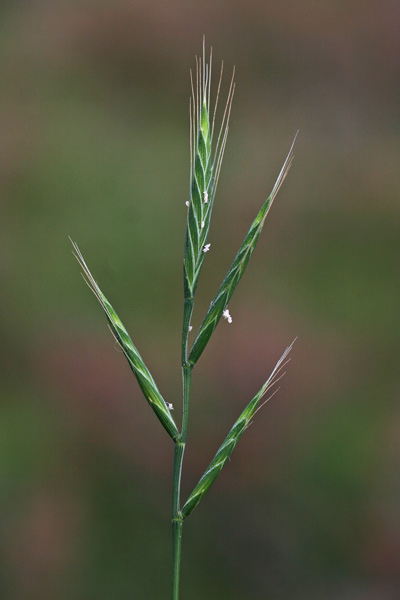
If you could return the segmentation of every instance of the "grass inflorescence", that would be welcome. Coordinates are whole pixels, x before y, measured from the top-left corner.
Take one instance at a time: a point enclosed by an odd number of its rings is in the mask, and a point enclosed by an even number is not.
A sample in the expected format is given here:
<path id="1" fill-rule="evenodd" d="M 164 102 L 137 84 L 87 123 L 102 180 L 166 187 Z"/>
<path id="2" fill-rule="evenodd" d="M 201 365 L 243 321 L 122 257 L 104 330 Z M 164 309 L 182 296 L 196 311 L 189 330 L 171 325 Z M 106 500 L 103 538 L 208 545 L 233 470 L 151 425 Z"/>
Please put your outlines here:
<path id="1" fill-rule="evenodd" d="M 235 87 L 233 71 L 220 123 L 216 132 L 216 118 L 223 72 L 223 62 L 221 67 L 214 106 L 211 106 L 212 64 L 212 49 L 207 61 L 203 41 L 203 56 L 196 58 L 196 70 L 191 76 L 190 119 L 190 193 L 187 202 L 187 223 L 184 249 L 183 274 L 184 301 L 181 354 L 183 389 L 183 411 L 182 424 L 179 430 L 171 413 L 172 404 L 164 400 L 152 376 L 118 316 L 93 277 L 76 243 L 72 242 L 75 255 L 82 268 L 85 279 L 99 301 L 106 315 L 109 327 L 126 358 L 148 403 L 175 444 L 172 493 L 172 538 L 173 542 L 172 599 L 179 600 L 179 590 L 182 529 L 184 519 L 188 517 L 211 487 L 256 413 L 267 400 L 260 402 L 283 375 L 282 370 L 287 362 L 293 343 L 287 347 L 267 380 L 251 401 L 245 407 L 187 500 L 182 505 L 180 487 L 183 461 L 188 429 L 192 370 L 199 359 L 222 316 L 231 324 L 232 320 L 228 306 L 235 289 L 242 277 L 262 231 L 267 215 L 293 161 L 293 142 L 273 189 L 259 210 L 197 332 L 192 347 L 188 351 L 188 341 L 195 296 L 202 265 L 211 245 L 208 240 L 211 218 L 220 171 L 228 134 L 230 116 Z"/>

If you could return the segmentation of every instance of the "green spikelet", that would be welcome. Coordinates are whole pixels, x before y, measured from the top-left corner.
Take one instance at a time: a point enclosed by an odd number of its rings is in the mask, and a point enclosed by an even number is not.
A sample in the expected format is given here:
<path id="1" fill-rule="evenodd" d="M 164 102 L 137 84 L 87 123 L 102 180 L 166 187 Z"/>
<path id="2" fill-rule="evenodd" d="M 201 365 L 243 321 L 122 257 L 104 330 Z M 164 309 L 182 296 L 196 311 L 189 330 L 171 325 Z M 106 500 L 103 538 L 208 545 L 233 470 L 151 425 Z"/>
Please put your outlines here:
<path id="1" fill-rule="evenodd" d="M 155 382 L 147 368 L 118 316 L 111 305 L 101 291 L 98 285 L 90 272 L 76 243 L 71 240 L 75 251 L 75 255 L 83 270 L 86 281 L 96 296 L 105 311 L 110 328 L 116 340 L 119 344 L 134 374 L 145 397 L 160 421 L 170 436 L 176 441 L 179 435 L 178 430 L 167 405 L 160 393 Z"/>
<path id="2" fill-rule="evenodd" d="M 294 140 L 287 157 L 276 182 L 270 195 L 265 202 L 253 222 L 231 266 L 210 306 L 202 324 L 199 329 L 189 355 L 189 363 L 193 365 L 196 363 L 208 342 L 231 298 L 238 283 L 243 275 L 249 260 L 254 250 L 262 230 L 266 217 L 275 197 L 287 174 L 291 165 L 293 158 L 293 150 Z"/>
<path id="3" fill-rule="evenodd" d="M 230 110 L 234 92 L 233 77 L 230 88 L 220 131 L 216 145 L 213 151 L 213 132 L 221 79 L 220 79 L 212 123 L 210 116 L 210 97 L 212 54 L 207 65 L 203 49 L 203 59 L 196 57 L 196 85 L 192 84 L 192 96 L 190 104 L 191 162 L 190 201 L 189 199 L 184 258 L 184 284 L 185 298 L 193 298 L 195 293 L 201 268 L 205 255 L 205 248 L 209 233 L 211 216 L 218 179 L 220 169 L 227 136 Z"/>
<path id="4" fill-rule="evenodd" d="M 197 505 L 212 485 L 236 446 L 241 436 L 249 424 L 251 419 L 259 407 L 260 400 L 277 380 L 277 376 L 285 364 L 284 362 L 293 346 L 293 342 L 285 351 L 275 367 L 267 381 L 256 395 L 246 407 L 235 423 L 217 452 L 214 458 L 185 503 L 181 511 L 183 518 L 187 517 Z"/>
<path id="5" fill-rule="evenodd" d="M 211 144 L 208 111 L 205 102 L 202 109 L 201 124 L 198 135 L 197 152 L 195 158 L 194 173 L 192 181 L 185 245 L 185 288 L 187 297 L 193 297 L 196 289 L 200 271 L 205 255 L 203 251 L 207 238 L 209 230 L 211 207 L 209 200 L 212 168 L 211 163 Z"/>

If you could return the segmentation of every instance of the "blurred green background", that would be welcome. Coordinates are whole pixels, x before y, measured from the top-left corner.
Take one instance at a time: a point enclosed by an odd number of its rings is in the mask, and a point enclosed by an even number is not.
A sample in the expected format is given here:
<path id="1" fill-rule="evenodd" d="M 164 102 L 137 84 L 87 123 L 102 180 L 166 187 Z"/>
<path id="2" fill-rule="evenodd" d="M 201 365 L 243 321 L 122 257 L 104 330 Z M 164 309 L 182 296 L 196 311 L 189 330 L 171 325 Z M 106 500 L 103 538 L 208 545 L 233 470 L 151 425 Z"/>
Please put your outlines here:
<path id="1" fill-rule="evenodd" d="M 215 65 L 226 59 L 225 93 L 231 69 L 236 64 L 237 84 L 228 143 L 211 228 L 211 248 L 200 281 L 193 325 L 199 324 L 252 220 L 273 185 L 297 129 L 294 165 L 280 192 L 244 278 L 229 306 L 234 323 L 221 322 L 194 372 L 190 430 L 184 467 L 183 498 L 190 492 L 242 408 L 259 389 L 285 347 L 298 335 L 287 374 L 276 397 L 259 413 L 210 493 L 184 525 L 182 599 L 394 600 L 400 597 L 399 286 L 400 226 L 399 189 L 400 4 L 394 0 L 353 2 L 277 1 L 198 2 L 117 0 L 112 1 L 2 1 L 0 9 L 0 94 L 1 276 L 2 284 L 0 442 L 0 593 L 5 600 L 165 599 L 170 593 L 170 501 L 173 445 L 147 405 L 121 353 L 115 347 L 99 305 L 82 281 L 67 235 L 77 241 L 96 279 L 118 312 L 168 401 L 174 402 L 176 419 L 180 420 L 180 337 L 182 302 L 182 257 L 189 182 L 188 124 L 189 72 L 204 35 L 214 48 Z"/>

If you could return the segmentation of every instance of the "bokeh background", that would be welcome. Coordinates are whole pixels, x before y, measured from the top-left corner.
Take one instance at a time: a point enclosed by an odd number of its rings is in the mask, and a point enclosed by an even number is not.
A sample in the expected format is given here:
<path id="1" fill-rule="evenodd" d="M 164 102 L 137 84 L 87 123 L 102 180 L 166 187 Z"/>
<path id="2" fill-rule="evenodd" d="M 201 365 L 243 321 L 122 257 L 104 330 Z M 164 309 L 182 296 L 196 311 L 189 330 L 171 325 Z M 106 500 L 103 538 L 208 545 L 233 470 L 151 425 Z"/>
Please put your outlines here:
<path id="1" fill-rule="evenodd" d="M 202 273 L 195 309 L 195 330 L 256 213 L 272 186 L 298 128 L 294 165 L 280 192 L 247 271 L 229 306 L 234 323 L 221 322 L 194 372 L 190 430 L 184 468 L 183 497 L 190 492 L 242 408 L 259 389 L 285 347 L 298 336 L 287 373 L 275 398 L 259 413 L 211 491 L 184 525 L 182 598 L 199 599 L 393 600 L 400 597 L 399 285 L 400 227 L 399 188 L 400 4 L 394 0 L 353 2 L 164 1 L 2 1 L 0 9 L 1 110 L 0 123 L 1 236 L 0 585 L 3 600 L 165 599 L 170 593 L 170 501 L 173 446 L 147 405 L 121 353 L 115 347 L 99 305 L 82 281 L 67 235 L 77 241 L 96 278 L 120 316 L 180 421 L 180 337 L 182 302 L 182 256 L 189 182 L 188 120 L 189 72 L 204 35 L 214 48 L 215 65 L 225 58 L 225 88 L 235 63 L 237 84 L 228 143 L 211 227 L 211 249 Z"/>

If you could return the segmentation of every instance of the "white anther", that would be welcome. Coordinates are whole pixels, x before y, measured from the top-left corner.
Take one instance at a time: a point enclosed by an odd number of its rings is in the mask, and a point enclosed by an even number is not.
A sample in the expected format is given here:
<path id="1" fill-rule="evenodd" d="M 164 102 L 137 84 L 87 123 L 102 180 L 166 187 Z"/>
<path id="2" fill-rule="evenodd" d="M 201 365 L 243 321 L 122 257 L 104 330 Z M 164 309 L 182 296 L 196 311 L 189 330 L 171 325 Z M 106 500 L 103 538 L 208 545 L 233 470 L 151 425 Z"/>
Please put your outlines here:
<path id="1" fill-rule="evenodd" d="M 227 323 L 232 323 L 232 318 L 229 312 L 228 308 L 227 308 L 223 311 L 222 316 L 229 322 Z"/>
<path id="2" fill-rule="evenodd" d="M 211 244 L 209 243 L 205 245 L 203 249 L 204 254 L 205 253 L 209 251 L 210 250 L 210 246 Z"/>
<path id="3" fill-rule="evenodd" d="M 192 331 L 193 328 L 190 324 L 189 327 L 189 332 Z"/>
<path id="4" fill-rule="evenodd" d="M 167 403 L 167 408 L 170 410 L 174 410 L 173 407 L 173 405 L 172 404 L 167 402 L 166 405 Z"/>
<path id="5" fill-rule="evenodd" d="M 187 201 L 185 203 L 188 208 L 190 204 L 190 203 L 191 202 Z"/>
<path id="6" fill-rule="evenodd" d="M 207 204 L 208 202 L 208 194 L 207 190 L 205 190 L 203 196 L 204 203 Z"/>
<path id="7" fill-rule="evenodd" d="M 203 229 L 205 225 L 205 223 L 203 220 L 201 223 L 201 229 Z"/>

